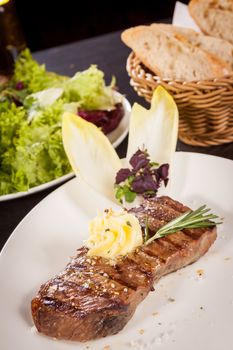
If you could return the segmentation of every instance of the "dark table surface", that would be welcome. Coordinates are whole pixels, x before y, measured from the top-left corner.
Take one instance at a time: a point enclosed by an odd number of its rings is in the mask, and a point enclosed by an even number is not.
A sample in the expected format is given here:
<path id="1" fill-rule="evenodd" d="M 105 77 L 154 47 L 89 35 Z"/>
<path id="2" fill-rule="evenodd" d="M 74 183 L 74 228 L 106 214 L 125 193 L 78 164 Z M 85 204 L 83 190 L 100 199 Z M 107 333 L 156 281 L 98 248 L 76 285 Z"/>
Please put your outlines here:
<path id="1" fill-rule="evenodd" d="M 134 92 L 133 88 L 129 84 L 129 79 L 125 67 L 127 57 L 130 51 L 120 40 L 120 32 L 116 32 L 105 35 L 59 47 L 53 48 L 43 51 L 35 53 L 34 56 L 40 63 L 45 63 L 48 70 L 62 74 L 72 76 L 76 71 L 80 71 L 88 68 L 90 64 L 97 64 L 100 69 L 104 71 L 107 82 L 111 81 L 111 76 L 115 75 L 120 92 L 126 95 L 131 104 L 136 101 L 145 106 L 149 105 Z M 17 225 L 22 219 L 33 207 L 58 186 L 57 186 L 35 194 L 9 201 L 0 202 L 0 250 Z M 194 147 L 186 145 L 182 142 L 178 142 L 177 151 L 189 151 L 210 154 L 231 159 L 233 159 L 233 143 L 218 146 L 208 147 Z M 122 157 L 126 154 L 127 138 L 124 141 L 117 149 L 118 154 Z"/>

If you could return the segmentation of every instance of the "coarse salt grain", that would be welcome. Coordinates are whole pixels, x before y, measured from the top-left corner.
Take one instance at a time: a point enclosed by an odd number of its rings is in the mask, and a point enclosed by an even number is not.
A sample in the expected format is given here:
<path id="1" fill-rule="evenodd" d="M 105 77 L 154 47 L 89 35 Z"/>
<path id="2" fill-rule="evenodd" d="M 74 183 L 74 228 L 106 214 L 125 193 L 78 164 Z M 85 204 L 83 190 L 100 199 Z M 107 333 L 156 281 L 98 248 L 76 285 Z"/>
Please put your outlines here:
<path id="1" fill-rule="evenodd" d="M 37 333 L 37 329 L 34 325 L 32 328 L 31 326 L 31 332 L 34 333 L 32 334 Z"/>

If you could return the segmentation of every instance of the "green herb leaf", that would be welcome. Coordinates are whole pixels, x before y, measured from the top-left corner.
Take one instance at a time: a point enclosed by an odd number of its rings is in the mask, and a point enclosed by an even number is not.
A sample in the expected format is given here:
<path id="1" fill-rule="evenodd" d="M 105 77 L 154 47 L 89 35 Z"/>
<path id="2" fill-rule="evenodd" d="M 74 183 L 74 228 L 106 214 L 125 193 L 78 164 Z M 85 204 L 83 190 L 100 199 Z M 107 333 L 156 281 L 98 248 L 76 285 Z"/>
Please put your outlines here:
<path id="1" fill-rule="evenodd" d="M 215 226 L 223 222 L 210 221 L 212 220 L 219 219 L 219 217 L 208 212 L 211 210 L 204 205 L 194 211 L 190 211 L 185 213 L 171 221 L 162 227 L 150 238 L 144 241 L 146 245 L 150 243 L 156 239 L 161 238 L 181 230 L 184 229 L 202 228 L 207 227 Z"/>
<path id="2" fill-rule="evenodd" d="M 150 163 L 149 163 L 151 167 L 158 167 L 159 165 L 159 163 L 151 161 Z"/>
<path id="3" fill-rule="evenodd" d="M 136 193 L 131 190 L 129 186 L 125 184 L 124 186 L 117 186 L 117 188 L 115 194 L 116 199 L 122 204 L 122 198 L 125 198 L 126 201 L 130 203 L 132 203 L 134 200 L 136 196 Z"/>
<path id="4" fill-rule="evenodd" d="M 122 203 L 122 198 L 124 195 L 124 191 L 122 186 L 118 186 L 116 190 L 115 196 L 117 200 L 121 203 Z"/>
<path id="5" fill-rule="evenodd" d="M 132 203 L 136 197 L 136 193 L 131 190 L 127 185 L 124 185 L 123 190 L 124 188 L 124 195 L 125 199 L 128 203 Z"/>

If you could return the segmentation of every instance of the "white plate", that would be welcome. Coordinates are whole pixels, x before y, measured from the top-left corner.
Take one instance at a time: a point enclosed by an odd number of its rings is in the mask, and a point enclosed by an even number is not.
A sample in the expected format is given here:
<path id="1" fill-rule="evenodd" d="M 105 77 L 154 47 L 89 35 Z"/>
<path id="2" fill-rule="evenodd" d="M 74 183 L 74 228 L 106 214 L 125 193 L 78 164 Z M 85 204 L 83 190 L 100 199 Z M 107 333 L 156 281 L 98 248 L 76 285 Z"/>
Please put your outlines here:
<path id="1" fill-rule="evenodd" d="M 121 95 L 122 97 L 122 102 L 125 112 L 125 113 L 122 119 L 117 128 L 107 135 L 114 148 L 118 147 L 127 135 L 129 127 L 129 121 L 131 109 L 131 106 L 128 100 L 122 95 L 117 92 L 114 93 L 117 95 Z M 57 185 L 66 181 L 74 176 L 74 173 L 72 172 L 61 177 L 46 183 L 37 186 L 29 189 L 28 191 L 22 192 L 13 193 L 5 195 L 0 196 L 0 202 L 3 201 L 14 199 L 32 194 L 46 189 Z"/>
<path id="2" fill-rule="evenodd" d="M 112 205 L 76 178 L 57 189 L 34 208 L 15 230 L 2 252 L 0 258 L 0 350 L 7 350 L 58 350 L 81 349 L 98 350 L 109 344 L 111 350 L 133 349 L 194 350 L 198 349 L 225 350 L 232 350 L 233 302 L 233 237 L 232 233 L 233 221 L 233 189 L 232 185 L 233 171 L 233 162 L 222 158 L 192 153 L 176 153 L 171 196 L 195 208 L 205 203 L 216 213 L 224 218 L 224 224 L 218 228 L 218 238 L 207 254 L 195 263 L 179 271 L 162 278 L 156 287 L 156 291 L 151 293 L 139 306 L 134 316 L 119 334 L 83 344 L 75 342 L 56 341 L 35 332 L 30 313 L 30 302 L 41 284 L 61 270 L 66 265 L 69 256 L 73 255 L 87 234 L 87 221 L 96 215 L 96 208 L 102 209 Z M 198 277 L 197 270 L 203 270 L 203 277 Z"/>

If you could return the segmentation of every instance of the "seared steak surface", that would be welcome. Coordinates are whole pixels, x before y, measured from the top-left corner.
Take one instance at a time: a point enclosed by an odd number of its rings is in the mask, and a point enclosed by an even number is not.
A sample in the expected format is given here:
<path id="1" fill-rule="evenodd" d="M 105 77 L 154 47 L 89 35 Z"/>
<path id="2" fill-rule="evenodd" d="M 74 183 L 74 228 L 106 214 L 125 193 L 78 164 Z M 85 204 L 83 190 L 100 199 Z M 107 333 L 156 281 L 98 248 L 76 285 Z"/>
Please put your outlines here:
<path id="1" fill-rule="evenodd" d="M 156 240 L 146 246 L 142 246 L 126 256 L 116 260 L 114 265 L 104 258 L 87 256 L 88 249 L 83 247 L 78 250 L 77 255 L 73 258 L 62 272 L 41 286 L 37 296 L 33 299 L 31 305 L 33 319 L 38 331 L 55 338 L 82 341 L 94 339 L 117 333 L 122 329 L 133 315 L 137 306 L 147 295 L 153 289 L 153 285 L 161 276 L 181 268 L 193 262 L 206 253 L 216 238 L 216 227 L 209 228 L 184 230 Z M 145 226 L 146 217 L 150 231 L 155 231 L 168 222 L 190 209 L 182 204 L 164 196 L 155 199 L 145 200 L 141 206 L 130 210 L 130 212 L 137 216 L 142 227 Z"/>

